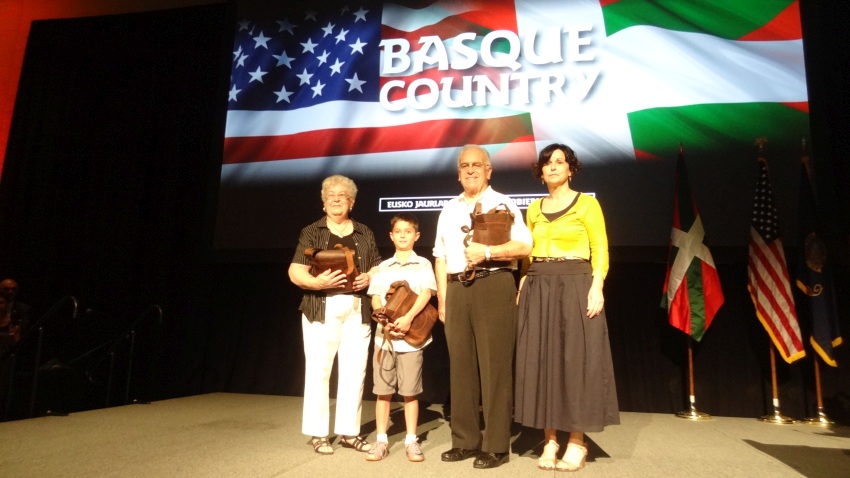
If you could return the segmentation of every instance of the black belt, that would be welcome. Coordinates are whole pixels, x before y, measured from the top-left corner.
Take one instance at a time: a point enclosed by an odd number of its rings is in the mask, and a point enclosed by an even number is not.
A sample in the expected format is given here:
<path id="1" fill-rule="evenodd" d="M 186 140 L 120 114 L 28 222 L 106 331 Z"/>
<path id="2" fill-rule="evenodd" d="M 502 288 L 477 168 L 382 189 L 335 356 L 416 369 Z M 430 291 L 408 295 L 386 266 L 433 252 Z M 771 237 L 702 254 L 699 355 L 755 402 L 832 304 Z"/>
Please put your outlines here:
<path id="1" fill-rule="evenodd" d="M 500 268 L 496 269 L 475 269 L 475 279 L 479 279 L 487 277 L 487 276 L 504 272 L 512 272 L 512 269 L 506 268 Z M 466 282 L 466 278 L 467 274 L 463 272 L 461 273 L 456 273 L 447 275 L 448 282 L 460 281 L 461 282 Z"/>
<path id="2" fill-rule="evenodd" d="M 568 256 L 564 257 L 532 257 L 532 262 L 560 262 L 576 260 L 581 261 L 588 261 L 585 259 L 580 257 L 572 256 Z"/>

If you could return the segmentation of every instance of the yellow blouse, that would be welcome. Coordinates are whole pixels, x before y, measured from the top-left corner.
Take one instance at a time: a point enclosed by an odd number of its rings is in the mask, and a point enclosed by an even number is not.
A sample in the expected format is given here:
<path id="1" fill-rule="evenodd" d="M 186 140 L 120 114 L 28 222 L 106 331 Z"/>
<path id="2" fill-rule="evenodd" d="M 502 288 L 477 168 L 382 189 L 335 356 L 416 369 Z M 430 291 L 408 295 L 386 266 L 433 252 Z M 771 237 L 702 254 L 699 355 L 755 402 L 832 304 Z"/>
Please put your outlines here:
<path id="1" fill-rule="evenodd" d="M 608 244 L 604 219 L 600 205 L 595 197 L 580 193 L 578 199 L 566 213 L 551 223 L 541 211 L 542 198 L 529 205 L 526 214 L 526 220 L 533 237 L 532 257 L 558 257 L 571 256 L 590 260 L 593 275 L 605 278 L 609 267 Z"/>

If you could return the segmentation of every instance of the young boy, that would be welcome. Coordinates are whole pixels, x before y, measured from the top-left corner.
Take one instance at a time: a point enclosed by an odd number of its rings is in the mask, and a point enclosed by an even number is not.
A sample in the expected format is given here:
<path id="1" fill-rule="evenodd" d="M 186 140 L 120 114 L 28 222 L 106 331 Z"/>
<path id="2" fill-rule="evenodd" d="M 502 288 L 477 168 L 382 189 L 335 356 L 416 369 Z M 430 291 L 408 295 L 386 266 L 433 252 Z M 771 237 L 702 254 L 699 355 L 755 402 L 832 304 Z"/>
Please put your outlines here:
<path id="1" fill-rule="evenodd" d="M 436 280 L 431 262 L 413 252 L 414 242 L 420 238 L 418 218 L 408 213 L 401 213 L 392 218 L 390 237 L 396 249 L 395 255 L 379 264 L 377 271 L 372 278 L 368 293 L 372 298 L 372 307 L 377 310 L 386 304 L 385 294 L 394 281 L 406 280 L 418 297 L 412 309 L 406 314 L 387 326 L 392 342 L 392 348 L 384 340 L 384 332 L 379 324 L 375 336 L 375 352 L 373 360 L 374 393 L 379 397 L 376 403 L 376 416 L 377 438 L 365 460 L 378 462 L 390 454 L 387 433 L 392 395 L 397 391 L 404 399 L 404 412 L 406 427 L 405 450 L 408 460 L 419 463 L 424 460 L 416 433 L 419 409 L 418 396 L 422 391 L 422 376 L 423 348 L 431 342 L 431 337 L 419 347 L 413 347 L 401 338 L 408 331 L 412 320 L 427 304 L 436 290 Z"/>

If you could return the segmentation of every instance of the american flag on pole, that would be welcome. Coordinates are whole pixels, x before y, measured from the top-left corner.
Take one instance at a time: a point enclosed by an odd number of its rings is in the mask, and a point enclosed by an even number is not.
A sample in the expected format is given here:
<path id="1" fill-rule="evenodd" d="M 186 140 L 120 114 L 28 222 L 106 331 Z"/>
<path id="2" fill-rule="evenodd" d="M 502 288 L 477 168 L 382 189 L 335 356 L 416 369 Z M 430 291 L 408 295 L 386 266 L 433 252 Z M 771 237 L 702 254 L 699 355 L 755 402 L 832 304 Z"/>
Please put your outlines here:
<path id="1" fill-rule="evenodd" d="M 718 274 L 710 251 L 704 242 L 705 232 L 702 221 L 689 185 L 682 148 L 680 145 L 676 173 L 676 189 L 667 276 L 664 285 L 661 307 L 667 307 L 670 324 L 699 342 L 709 327 L 717 312 L 724 302 L 724 298 Z"/>
<path id="2" fill-rule="evenodd" d="M 795 307 L 778 221 L 766 160 L 762 153 L 765 140 L 760 138 L 758 162 L 759 173 L 755 189 L 750 228 L 750 235 L 748 261 L 748 289 L 755 308 L 756 315 L 766 330 L 780 354 L 786 362 L 790 363 L 805 356 L 805 352 Z"/>

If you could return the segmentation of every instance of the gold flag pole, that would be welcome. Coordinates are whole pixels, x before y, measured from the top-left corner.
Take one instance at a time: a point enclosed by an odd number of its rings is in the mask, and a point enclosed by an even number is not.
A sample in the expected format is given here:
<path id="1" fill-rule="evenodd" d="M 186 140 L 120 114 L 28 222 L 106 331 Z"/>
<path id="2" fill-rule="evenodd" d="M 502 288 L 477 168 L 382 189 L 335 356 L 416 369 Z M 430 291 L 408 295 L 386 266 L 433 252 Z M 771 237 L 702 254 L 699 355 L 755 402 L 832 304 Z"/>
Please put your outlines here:
<path id="1" fill-rule="evenodd" d="M 772 346 L 770 350 L 771 377 L 772 381 L 772 395 L 773 414 L 760 417 L 759 420 L 765 422 L 776 424 L 792 424 L 796 422 L 793 419 L 783 416 L 780 411 L 779 402 L 777 380 L 776 373 L 775 354 Z"/>
<path id="2" fill-rule="evenodd" d="M 817 403 L 817 416 L 804 419 L 802 422 L 809 425 L 813 425 L 825 427 L 831 427 L 836 424 L 828 418 L 824 411 L 821 384 L 819 363 L 816 356 L 814 359 L 815 382 Z"/>
<path id="3" fill-rule="evenodd" d="M 699 412 L 696 408 L 695 403 L 695 393 L 693 367 L 693 359 L 692 338 L 688 335 L 688 357 L 689 397 L 690 409 L 676 413 L 676 417 L 693 420 L 708 420 L 712 418 L 708 413 Z"/>

